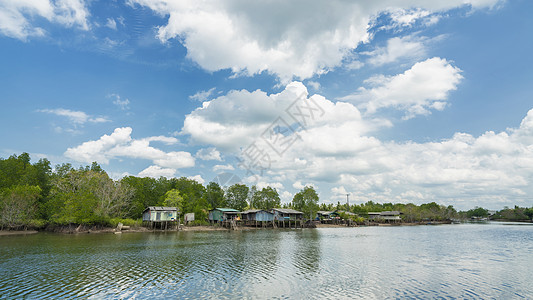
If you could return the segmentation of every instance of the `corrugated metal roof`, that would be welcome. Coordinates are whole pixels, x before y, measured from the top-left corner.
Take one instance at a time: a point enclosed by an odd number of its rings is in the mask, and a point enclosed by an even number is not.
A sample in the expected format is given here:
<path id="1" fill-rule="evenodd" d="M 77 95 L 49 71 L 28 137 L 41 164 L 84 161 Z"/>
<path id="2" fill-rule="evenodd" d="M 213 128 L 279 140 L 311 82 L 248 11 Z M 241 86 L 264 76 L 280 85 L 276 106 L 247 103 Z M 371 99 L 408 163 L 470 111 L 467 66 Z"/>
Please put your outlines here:
<path id="1" fill-rule="evenodd" d="M 169 207 L 153 206 L 149 206 L 151 207 L 147 207 L 144 211 L 150 210 L 151 211 L 177 211 L 177 207 Z"/>
<path id="2" fill-rule="evenodd" d="M 259 209 L 248 209 L 250 210 L 243 211 L 242 214 L 256 213 L 263 210 Z"/>
<path id="3" fill-rule="evenodd" d="M 274 208 L 273 211 L 276 211 L 287 214 L 302 214 L 304 213 L 296 210 L 290 209 L 288 209 Z"/>
<path id="4" fill-rule="evenodd" d="M 249 210 L 243 211 L 242 214 L 248 214 L 253 213 L 251 214 L 256 213 L 262 211 L 264 211 L 268 213 L 272 213 L 262 209 L 251 209 Z"/>
<path id="5" fill-rule="evenodd" d="M 212 210 L 218 210 L 222 212 L 239 212 L 238 210 L 230 208 L 216 208 Z"/>

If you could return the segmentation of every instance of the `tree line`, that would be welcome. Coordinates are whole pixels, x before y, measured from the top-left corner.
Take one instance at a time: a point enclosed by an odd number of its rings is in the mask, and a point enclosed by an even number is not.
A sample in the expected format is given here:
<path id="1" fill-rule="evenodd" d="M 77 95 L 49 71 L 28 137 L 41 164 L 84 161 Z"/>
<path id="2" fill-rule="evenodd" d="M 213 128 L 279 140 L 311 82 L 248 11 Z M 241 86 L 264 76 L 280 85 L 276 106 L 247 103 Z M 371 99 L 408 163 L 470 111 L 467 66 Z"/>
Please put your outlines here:
<path id="1" fill-rule="evenodd" d="M 254 186 L 249 187 L 240 183 L 224 188 L 215 182 L 210 182 L 205 186 L 197 181 L 186 177 L 176 178 L 158 178 L 127 176 L 115 181 L 95 161 L 89 166 L 74 167 L 68 163 L 57 165 L 52 169 L 50 162 L 45 157 L 32 164 L 29 153 L 23 153 L 19 155 L 13 155 L 6 159 L 0 158 L 0 228 L 41 228 L 49 225 L 56 226 L 75 224 L 112 226 L 121 221 L 126 222 L 140 219 L 145 208 L 149 206 L 170 206 L 177 207 L 181 213 L 195 213 L 196 222 L 201 223 L 206 221 L 209 210 L 218 207 L 228 207 L 241 211 L 248 209 L 292 208 L 304 212 L 307 219 L 313 219 L 318 210 L 340 210 L 349 211 L 363 216 L 370 211 L 398 210 L 403 213 L 402 218 L 407 221 L 426 220 L 424 219 L 441 220 L 453 218 L 465 212 L 458 212 L 451 206 L 438 205 L 434 202 L 420 205 L 411 204 L 375 203 L 371 201 L 360 205 L 336 204 L 319 204 L 319 195 L 313 187 L 307 186 L 295 194 L 291 202 L 282 204 L 277 190 L 269 186 L 261 188 Z M 532 209 L 523 209 L 516 207 L 513 211 L 518 218 L 525 216 L 531 219 Z M 500 211 L 502 218 L 509 218 L 511 214 L 509 209 Z"/>

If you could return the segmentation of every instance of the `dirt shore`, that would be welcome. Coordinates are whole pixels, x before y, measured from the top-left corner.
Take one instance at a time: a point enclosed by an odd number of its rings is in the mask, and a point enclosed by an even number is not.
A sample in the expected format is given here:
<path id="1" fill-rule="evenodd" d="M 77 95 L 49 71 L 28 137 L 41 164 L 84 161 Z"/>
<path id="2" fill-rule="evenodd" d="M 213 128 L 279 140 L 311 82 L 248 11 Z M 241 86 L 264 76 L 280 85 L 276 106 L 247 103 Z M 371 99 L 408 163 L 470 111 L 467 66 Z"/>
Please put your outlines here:
<path id="1" fill-rule="evenodd" d="M 39 232 L 34 230 L 18 231 L 6 231 L 2 230 L 1 232 L 0 230 L 0 236 L 17 235 L 22 235 L 35 234 Z"/>

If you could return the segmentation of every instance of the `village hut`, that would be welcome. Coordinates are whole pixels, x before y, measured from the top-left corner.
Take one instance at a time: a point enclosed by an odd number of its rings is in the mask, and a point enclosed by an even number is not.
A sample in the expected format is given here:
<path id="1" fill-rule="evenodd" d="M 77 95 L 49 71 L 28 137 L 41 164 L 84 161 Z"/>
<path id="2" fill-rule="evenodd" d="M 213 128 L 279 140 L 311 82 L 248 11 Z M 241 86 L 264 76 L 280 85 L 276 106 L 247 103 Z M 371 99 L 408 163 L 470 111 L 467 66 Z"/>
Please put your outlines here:
<path id="1" fill-rule="evenodd" d="M 369 220 L 381 221 L 390 222 L 397 222 L 401 221 L 400 214 L 402 213 L 398 211 L 384 211 L 382 212 L 368 212 L 368 216 Z"/>
<path id="2" fill-rule="evenodd" d="M 262 227 L 266 226 L 270 223 L 268 222 L 273 222 L 274 218 L 274 214 L 271 212 L 265 210 L 259 209 L 251 209 L 242 212 L 242 220 L 244 221 L 246 225 L 258 226 L 259 225 L 264 226 Z"/>
<path id="3" fill-rule="evenodd" d="M 241 213 L 237 210 L 229 208 L 216 208 L 209 211 L 209 215 L 208 218 L 211 223 L 223 222 L 225 221 L 237 219 Z"/>
<path id="4" fill-rule="evenodd" d="M 179 213 L 177 207 L 168 207 L 154 206 L 150 206 L 145 209 L 142 214 L 144 223 L 148 223 L 151 228 L 159 226 L 161 228 L 165 227 L 165 230 L 170 222 L 171 226 L 175 222 L 177 225 L 178 217 Z"/>
<path id="5" fill-rule="evenodd" d="M 271 210 L 274 216 L 274 220 L 278 227 L 280 226 L 285 227 L 287 222 L 288 227 L 291 227 L 293 224 L 295 228 L 299 226 L 302 227 L 303 221 L 303 217 L 304 213 L 296 210 L 290 209 L 275 208 Z"/>
<path id="6" fill-rule="evenodd" d="M 330 217 L 333 212 L 331 211 L 317 211 L 317 219 L 321 220 L 322 219 L 330 219 Z"/>

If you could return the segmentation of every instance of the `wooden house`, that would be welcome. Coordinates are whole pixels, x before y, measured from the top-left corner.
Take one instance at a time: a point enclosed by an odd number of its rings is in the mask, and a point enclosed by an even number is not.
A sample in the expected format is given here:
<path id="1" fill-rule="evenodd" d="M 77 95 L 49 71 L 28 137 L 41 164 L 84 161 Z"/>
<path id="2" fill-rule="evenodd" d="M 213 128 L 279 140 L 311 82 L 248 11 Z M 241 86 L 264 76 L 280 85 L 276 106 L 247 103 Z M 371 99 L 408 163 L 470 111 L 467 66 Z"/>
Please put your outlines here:
<path id="1" fill-rule="evenodd" d="M 150 206 L 143 211 L 143 221 L 156 222 L 173 222 L 178 220 L 178 212 L 177 207 L 168 207 Z"/>
<path id="2" fill-rule="evenodd" d="M 331 215 L 334 212 L 330 211 L 317 211 L 317 215 L 316 218 L 320 220 L 323 219 L 330 219 Z"/>
<path id="3" fill-rule="evenodd" d="M 236 219 L 238 219 L 241 213 L 237 210 L 229 208 L 216 208 L 209 211 L 209 213 L 208 220 L 213 223 L 216 222 L 221 222 Z"/>
<path id="4" fill-rule="evenodd" d="M 250 209 L 252 210 L 243 211 L 242 214 L 242 219 L 244 220 L 253 221 L 266 222 L 270 222 L 274 220 L 274 213 L 259 209 Z"/>
<path id="5" fill-rule="evenodd" d="M 169 207 L 151 206 L 146 208 L 143 212 L 142 217 L 143 222 L 149 223 L 151 227 L 159 227 L 163 228 L 163 224 L 167 228 L 169 222 L 172 226 L 175 222 L 177 225 L 179 213 L 177 207 Z"/>
<path id="6" fill-rule="evenodd" d="M 371 220 L 381 221 L 392 222 L 397 222 L 401 221 L 400 214 L 402 213 L 398 211 L 383 211 L 381 212 L 368 212 L 368 219 Z"/>
<path id="7" fill-rule="evenodd" d="M 274 216 L 274 220 L 280 221 L 289 220 L 302 220 L 303 218 L 304 213 L 302 212 L 291 209 L 287 209 L 275 208 L 271 210 Z"/>

